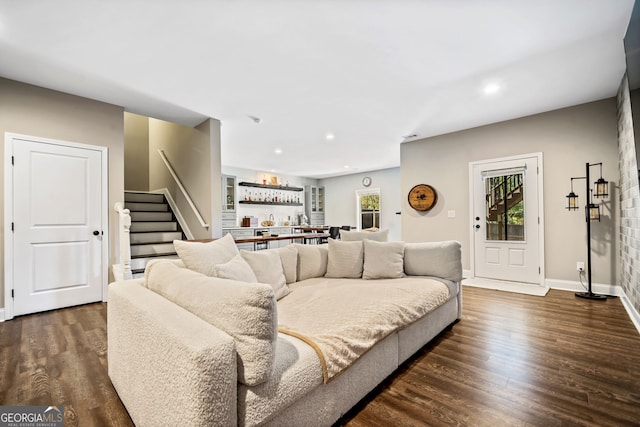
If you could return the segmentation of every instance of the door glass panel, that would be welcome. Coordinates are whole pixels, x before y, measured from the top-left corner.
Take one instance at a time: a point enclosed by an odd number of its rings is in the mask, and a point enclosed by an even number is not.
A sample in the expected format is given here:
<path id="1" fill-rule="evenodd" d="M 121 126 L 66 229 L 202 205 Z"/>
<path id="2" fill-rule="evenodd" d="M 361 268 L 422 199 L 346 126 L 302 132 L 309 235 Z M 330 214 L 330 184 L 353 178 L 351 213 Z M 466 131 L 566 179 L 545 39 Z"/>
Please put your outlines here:
<path id="1" fill-rule="evenodd" d="M 495 241 L 525 241 L 524 230 L 525 226 L 524 207 L 524 181 L 523 173 L 515 173 L 489 177 L 485 178 L 486 216 L 486 240 Z"/>

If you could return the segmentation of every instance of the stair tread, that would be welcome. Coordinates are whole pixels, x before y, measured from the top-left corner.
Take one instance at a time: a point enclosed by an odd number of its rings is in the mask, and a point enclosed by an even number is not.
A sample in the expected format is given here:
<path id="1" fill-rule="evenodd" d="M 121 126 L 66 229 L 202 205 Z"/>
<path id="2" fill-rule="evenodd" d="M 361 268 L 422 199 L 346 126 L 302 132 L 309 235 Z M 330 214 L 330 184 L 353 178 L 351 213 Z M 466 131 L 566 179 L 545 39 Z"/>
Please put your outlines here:
<path id="1" fill-rule="evenodd" d="M 151 242 L 139 243 L 131 243 L 131 246 L 144 246 L 153 245 L 168 244 L 172 244 L 173 242 L 173 240 L 177 240 L 178 239 L 174 239 L 172 240 L 168 240 Z"/>
<path id="2" fill-rule="evenodd" d="M 177 253 L 175 252 L 167 252 L 165 253 L 160 253 L 141 255 L 131 255 L 131 259 L 148 258 L 155 258 L 164 256 L 177 255 Z"/>
<path id="3" fill-rule="evenodd" d="M 130 234 L 141 234 L 158 233 L 178 233 L 181 231 L 131 231 Z"/>

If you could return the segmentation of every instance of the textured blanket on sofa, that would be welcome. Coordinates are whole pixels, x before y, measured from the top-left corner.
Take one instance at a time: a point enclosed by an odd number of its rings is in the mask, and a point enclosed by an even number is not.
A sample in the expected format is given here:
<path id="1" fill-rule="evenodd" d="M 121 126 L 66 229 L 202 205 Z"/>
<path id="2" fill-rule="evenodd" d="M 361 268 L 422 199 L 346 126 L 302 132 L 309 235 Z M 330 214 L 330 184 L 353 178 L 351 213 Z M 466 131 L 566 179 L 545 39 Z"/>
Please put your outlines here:
<path id="1" fill-rule="evenodd" d="M 313 347 L 320 358 L 325 383 L 329 382 L 352 364 L 377 343 L 395 331 L 407 326 L 421 318 L 426 314 L 443 304 L 449 299 L 449 291 L 446 285 L 437 280 L 420 277 L 408 277 L 400 279 L 366 280 L 358 279 L 329 279 L 321 278 L 309 279 L 292 286 L 293 292 L 278 302 L 278 327 L 280 332 L 301 339 Z"/>

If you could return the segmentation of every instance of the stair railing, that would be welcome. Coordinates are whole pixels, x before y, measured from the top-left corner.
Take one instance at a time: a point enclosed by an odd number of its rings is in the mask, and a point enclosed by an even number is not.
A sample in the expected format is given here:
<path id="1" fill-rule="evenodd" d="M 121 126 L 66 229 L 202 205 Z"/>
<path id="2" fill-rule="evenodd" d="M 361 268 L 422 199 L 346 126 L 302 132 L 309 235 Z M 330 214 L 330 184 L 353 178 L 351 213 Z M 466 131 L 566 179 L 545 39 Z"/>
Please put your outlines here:
<path id="1" fill-rule="evenodd" d="M 200 224 L 204 228 L 209 228 L 209 224 L 205 222 L 204 218 L 202 216 L 195 205 L 181 181 L 174 170 L 162 149 L 157 150 L 163 161 L 177 185 L 180 190 L 194 213 Z"/>
<path id="2" fill-rule="evenodd" d="M 118 234 L 120 254 L 119 255 L 119 264 L 115 264 L 113 267 L 113 273 L 115 280 L 129 280 L 133 278 L 131 267 L 130 233 L 131 222 L 131 218 L 129 209 L 125 209 L 121 203 L 117 202 L 114 207 L 115 210 L 118 214 Z"/>

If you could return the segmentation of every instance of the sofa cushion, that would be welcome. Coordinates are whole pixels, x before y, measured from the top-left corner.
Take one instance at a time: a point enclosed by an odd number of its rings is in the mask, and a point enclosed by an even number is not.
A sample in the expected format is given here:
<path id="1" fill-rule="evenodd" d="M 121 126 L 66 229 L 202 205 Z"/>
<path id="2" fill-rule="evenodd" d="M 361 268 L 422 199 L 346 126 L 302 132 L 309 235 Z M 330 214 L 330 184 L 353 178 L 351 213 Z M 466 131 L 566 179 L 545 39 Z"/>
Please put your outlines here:
<path id="1" fill-rule="evenodd" d="M 255 274 L 258 282 L 268 284 L 272 286 L 277 300 L 287 295 L 290 291 L 287 285 L 282 266 L 281 259 L 278 253 L 274 251 L 248 251 L 242 250 L 240 252 L 245 261 L 248 263 Z"/>
<path id="2" fill-rule="evenodd" d="M 297 281 L 297 274 L 298 252 L 296 248 L 293 244 L 291 244 L 284 247 L 273 249 L 269 249 L 276 251 L 280 257 L 287 285 L 288 284 L 293 283 Z"/>
<path id="3" fill-rule="evenodd" d="M 239 425 L 250 426 L 264 425 L 266 420 L 271 418 L 275 414 L 285 411 L 293 403 L 299 400 L 304 400 L 312 390 L 318 387 L 323 382 L 322 369 L 319 358 L 313 348 L 299 339 L 288 335 L 279 334 L 273 372 L 267 382 L 253 387 L 238 384 L 238 415 Z M 308 422 L 303 425 L 315 425 Z"/>
<path id="4" fill-rule="evenodd" d="M 277 314 L 276 301 L 273 289 L 270 285 L 259 283 L 249 283 L 207 276 L 187 268 L 181 268 L 170 262 L 155 262 L 145 272 L 146 286 L 166 298 L 227 333 L 234 338 L 237 353 L 238 381 L 251 386 L 263 383 L 269 378 L 273 368 L 275 357 L 275 346 L 277 339 Z"/>
<path id="5" fill-rule="evenodd" d="M 221 238 L 210 242 L 203 243 L 201 242 L 190 242 L 179 240 L 173 241 L 176 252 L 187 268 L 199 272 L 208 276 L 215 276 L 215 265 L 226 263 L 239 253 L 232 235 L 228 234 Z"/>
<path id="6" fill-rule="evenodd" d="M 340 230 L 340 236 L 341 240 L 345 241 L 349 241 L 362 240 L 366 239 L 383 242 L 389 241 L 388 240 L 389 229 L 385 229 L 384 230 L 374 231 L 356 231 Z"/>
<path id="7" fill-rule="evenodd" d="M 327 269 L 325 277 L 336 278 L 358 278 L 362 277 L 364 252 L 362 241 L 341 241 L 328 238 L 328 256 Z"/>
<path id="8" fill-rule="evenodd" d="M 455 281 L 462 281 L 461 244 L 456 241 L 445 241 L 443 242 L 411 243 L 406 243 L 404 257 L 404 270 L 407 275 L 428 276 L 433 276 Z"/>
<path id="9" fill-rule="evenodd" d="M 327 245 L 314 245 L 294 244 L 298 252 L 298 258 L 297 281 L 301 281 L 311 278 L 322 277 L 326 274 L 328 259 L 328 249 Z"/>
<path id="10" fill-rule="evenodd" d="M 362 278 L 367 279 L 398 278 L 404 277 L 404 250 L 405 246 L 404 242 L 379 242 L 366 239 L 363 241 L 364 251 L 364 264 Z"/>
<path id="11" fill-rule="evenodd" d="M 223 264 L 218 264 L 214 266 L 215 276 L 226 279 L 248 282 L 249 283 L 256 283 L 259 281 L 251 267 L 239 253 L 229 261 Z"/>

